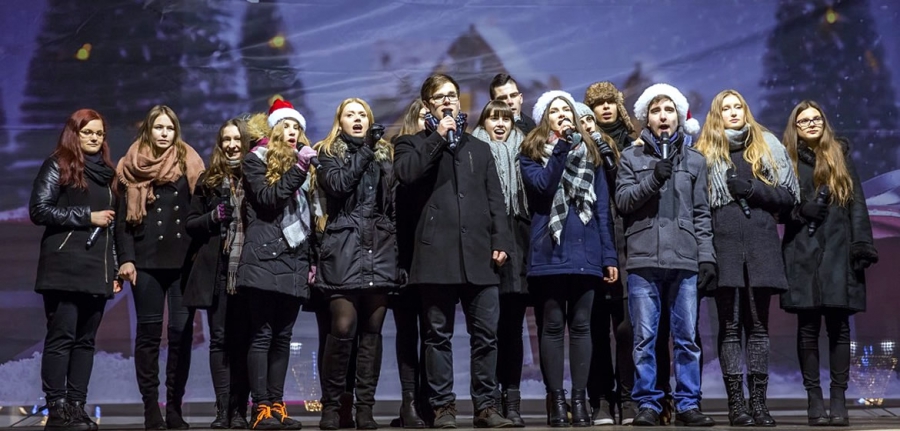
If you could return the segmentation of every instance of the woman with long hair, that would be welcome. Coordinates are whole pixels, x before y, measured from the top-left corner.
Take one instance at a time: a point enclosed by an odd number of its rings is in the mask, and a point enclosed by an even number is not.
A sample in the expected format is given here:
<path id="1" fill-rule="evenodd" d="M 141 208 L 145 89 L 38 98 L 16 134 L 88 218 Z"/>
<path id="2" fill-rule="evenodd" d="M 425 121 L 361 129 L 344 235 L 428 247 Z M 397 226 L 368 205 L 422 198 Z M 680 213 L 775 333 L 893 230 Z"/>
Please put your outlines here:
<path id="1" fill-rule="evenodd" d="M 324 232 L 322 236 L 315 285 L 326 295 L 331 318 L 330 333 L 326 336 L 322 375 L 322 418 L 318 427 L 327 430 L 337 430 L 340 424 L 338 413 L 346 382 L 352 347 L 358 341 L 356 367 L 356 429 L 378 429 L 373 416 L 374 397 L 381 368 L 382 352 L 381 332 L 387 308 L 387 292 L 399 288 L 404 281 L 398 263 L 394 200 L 396 181 L 392 168 L 393 147 L 381 138 L 384 128 L 375 123 L 369 104 L 359 98 L 350 98 L 343 101 L 336 110 L 332 129 L 326 138 L 316 144 L 321 165 L 316 169 L 314 184 L 324 202 Z"/>
<path id="2" fill-rule="evenodd" d="M 114 220 L 117 196 L 113 186 L 115 175 L 106 136 L 107 125 L 102 116 L 94 110 L 80 109 L 72 114 L 65 123 L 53 153 L 43 164 L 35 179 L 29 204 L 29 215 L 34 224 L 46 227 L 42 237 L 35 291 L 42 294 L 47 327 L 41 364 L 41 381 L 49 410 L 45 430 L 97 430 L 97 424 L 91 420 L 84 410 L 95 350 L 95 337 L 103 316 L 106 301 L 122 288 L 116 279 L 114 236 L 110 228 Z"/>
<path id="3" fill-rule="evenodd" d="M 787 290 L 777 225 L 779 215 L 790 211 L 799 200 L 799 185 L 788 155 L 778 139 L 756 121 L 744 98 L 736 90 L 723 90 L 713 99 L 696 147 L 705 156 L 708 170 L 709 205 L 711 210 L 713 239 L 718 265 L 718 284 L 712 293 L 716 302 L 719 322 L 718 353 L 728 398 L 730 425 L 735 426 L 776 426 L 766 406 L 766 396 L 768 381 L 769 343 L 768 325 L 771 294 Z M 743 392 L 743 374 L 745 353 L 750 397 L 750 412 L 747 407 Z M 746 353 L 742 348 L 742 337 L 746 333 Z"/>
<path id="4" fill-rule="evenodd" d="M 184 303 L 189 309 L 206 309 L 209 332 L 209 361 L 216 401 L 216 417 L 210 425 L 212 429 L 247 428 L 246 411 L 249 392 L 246 361 L 248 343 L 247 330 L 249 318 L 244 295 L 238 295 L 236 287 L 236 273 L 243 245 L 244 227 L 241 211 L 244 197 L 241 163 L 249 148 L 249 138 L 244 121 L 231 118 L 219 128 L 208 168 L 200 177 L 187 220 L 187 230 L 198 247 L 185 290 Z"/>
<path id="5" fill-rule="evenodd" d="M 533 215 L 531 227 L 528 281 L 532 293 L 537 295 L 543 322 L 540 336 L 542 369 L 546 388 L 550 396 L 549 425 L 553 427 L 569 426 L 563 378 L 565 328 L 569 329 L 569 360 L 572 379 L 572 411 L 571 424 L 575 426 L 591 426 L 591 415 L 586 397 L 586 388 L 591 352 L 591 314 L 594 291 L 602 282 L 612 283 L 618 279 L 618 274 L 608 187 L 597 145 L 577 120 L 575 103 L 570 94 L 560 91 L 543 93 L 535 105 L 533 118 L 539 122 L 522 144 L 519 160 L 529 206 Z"/>
<path id="6" fill-rule="evenodd" d="M 304 132 L 306 125 L 304 117 L 287 101 L 277 100 L 269 110 L 268 122 L 271 132 L 267 140 L 260 143 L 245 156 L 242 164 L 244 196 L 245 234 L 237 274 L 236 287 L 247 297 L 250 310 L 250 344 L 248 358 L 248 373 L 252 402 L 251 429 L 300 429 L 300 422 L 289 417 L 284 401 L 284 383 L 288 368 L 293 327 L 303 301 L 309 298 L 309 285 L 312 275 L 311 218 L 306 191 L 301 188 L 306 180 L 311 158 L 315 155 Z"/>
<path id="7" fill-rule="evenodd" d="M 137 379 L 144 406 L 145 429 L 188 429 L 188 424 L 184 421 L 181 408 L 189 371 L 193 334 L 193 314 L 183 303 L 183 291 L 189 265 L 190 238 L 185 229 L 191 198 L 204 164 L 197 152 L 182 139 L 179 121 L 173 110 L 166 105 L 157 105 L 150 109 L 140 127 L 137 138 L 116 167 L 121 193 L 115 229 L 120 266 L 118 275 L 131 284 L 137 318 L 134 356 Z M 166 417 L 164 422 L 158 404 L 158 362 L 164 310 L 168 302 L 168 352 L 166 368 Z"/>
<path id="8" fill-rule="evenodd" d="M 490 144 L 497 169 L 506 205 L 509 228 L 513 235 L 514 248 L 510 250 L 507 262 L 500 268 L 499 303 L 500 307 L 497 337 L 498 350 L 497 371 L 498 384 L 501 389 L 501 414 L 513 422 L 513 427 L 525 427 L 520 411 L 521 400 L 520 387 L 523 359 L 523 322 L 529 301 L 526 273 L 530 231 L 530 217 L 518 157 L 524 133 L 516 127 L 513 112 L 505 102 L 495 101 L 487 102 L 471 135 Z"/>
<path id="9" fill-rule="evenodd" d="M 837 137 L 820 105 L 810 100 L 804 100 L 794 107 L 788 119 L 783 140 L 799 178 L 801 201 L 794 209 L 791 219 L 784 225 L 783 250 L 789 289 L 781 295 L 781 308 L 798 316 L 797 348 L 803 382 L 808 395 L 808 423 L 812 426 L 849 426 L 845 395 L 849 378 L 850 356 L 850 315 L 866 309 L 865 269 L 878 261 L 863 189 L 851 158 L 849 141 Z M 819 376 L 819 358 L 818 339 L 823 318 L 828 336 L 831 383 L 829 412 L 826 416 Z"/>

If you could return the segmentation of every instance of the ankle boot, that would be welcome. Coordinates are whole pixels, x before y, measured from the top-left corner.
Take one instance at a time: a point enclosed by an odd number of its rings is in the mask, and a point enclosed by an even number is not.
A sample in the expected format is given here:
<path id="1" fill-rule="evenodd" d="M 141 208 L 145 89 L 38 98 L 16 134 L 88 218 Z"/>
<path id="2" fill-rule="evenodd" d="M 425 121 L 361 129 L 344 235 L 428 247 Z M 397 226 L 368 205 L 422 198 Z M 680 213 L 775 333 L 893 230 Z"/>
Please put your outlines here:
<path id="1" fill-rule="evenodd" d="M 418 429 L 425 428 L 425 423 L 417 413 L 416 404 L 416 397 L 414 392 L 403 392 L 399 414 L 400 426 L 404 428 L 416 428 Z"/>
<path id="2" fill-rule="evenodd" d="M 743 392 L 743 374 L 725 374 L 724 378 L 728 402 L 728 416 L 730 425 L 735 427 L 752 426 L 755 424 L 753 417 L 749 414 Z"/>
<path id="3" fill-rule="evenodd" d="M 829 419 L 826 414 L 824 406 L 824 402 L 821 388 L 817 387 L 812 389 L 807 389 L 808 401 L 808 425 L 813 426 L 827 426 L 829 423 Z"/>
<path id="4" fill-rule="evenodd" d="M 228 394 L 220 394 L 216 396 L 216 415 L 210 426 L 211 429 L 228 429 L 230 425 L 229 417 L 230 398 Z"/>
<path id="5" fill-rule="evenodd" d="M 74 418 L 70 411 L 70 407 L 65 398 L 62 398 L 49 402 L 47 406 L 48 412 L 48 416 L 44 431 L 89 431 L 89 426 L 85 423 Z"/>
<path id="6" fill-rule="evenodd" d="M 382 359 L 382 338 L 380 334 L 364 333 L 360 335 L 357 355 L 356 378 L 356 423 L 357 429 L 364 430 L 378 429 L 378 425 L 375 421 L 372 412 L 375 401 L 375 392 L 380 375 Z"/>
<path id="7" fill-rule="evenodd" d="M 849 426 L 849 419 L 848 412 L 846 407 L 845 390 L 844 388 L 831 387 L 830 392 L 830 404 L 829 425 L 834 426 L 840 426 L 844 427 Z"/>
<path id="8" fill-rule="evenodd" d="M 159 396 L 159 352 L 162 329 L 162 322 L 140 324 L 136 325 L 134 359 L 138 387 L 142 397 L 143 404 L 144 426 L 145 430 L 166 430 L 166 424 L 162 416 L 158 402 Z"/>
<path id="9" fill-rule="evenodd" d="M 230 418 L 229 429 L 247 429 L 249 425 L 246 418 L 247 412 L 247 395 L 240 396 L 232 394 L 230 398 L 230 409 L 229 416 Z"/>
<path id="10" fill-rule="evenodd" d="M 89 431 L 97 431 L 99 428 L 96 422 L 92 420 L 85 410 L 85 403 L 82 401 L 73 401 L 69 400 L 69 411 L 72 422 L 80 422 L 87 425 Z"/>
<path id="11" fill-rule="evenodd" d="M 589 405 L 587 401 L 586 389 L 572 389 L 572 396 L 571 404 L 572 408 L 572 415 L 571 422 L 574 427 L 588 427 L 592 425 L 590 409 Z"/>
<path id="12" fill-rule="evenodd" d="M 339 410 L 341 406 L 341 396 L 345 391 L 347 371 L 352 347 L 355 340 L 351 338 L 341 339 L 330 335 L 326 335 L 322 361 L 322 378 L 321 382 L 322 388 L 322 414 L 319 426 L 321 430 L 337 430 L 340 426 L 340 419 Z"/>
<path id="13" fill-rule="evenodd" d="M 525 424 L 520 414 L 520 409 L 521 397 L 519 389 L 507 389 L 501 393 L 501 413 L 505 418 L 510 420 L 513 424 L 513 427 L 525 427 Z"/>
<path id="14" fill-rule="evenodd" d="M 568 417 L 568 411 L 566 401 L 566 391 L 562 389 L 552 391 L 549 395 L 549 408 L 548 412 L 549 416 L 548 421 L 550 427 L 569 427 L 570 423 Z"/>
<path id="15" fill-rule="evenodd" d="M 768 374 L 751 374 L 748 376 L 750 393 L 750 407 L 752 412 L 755 425 L 763 427 L 773 427 L 777 424 L 770 414 L 766 404 L 766 397 L 768 381 Z"/>

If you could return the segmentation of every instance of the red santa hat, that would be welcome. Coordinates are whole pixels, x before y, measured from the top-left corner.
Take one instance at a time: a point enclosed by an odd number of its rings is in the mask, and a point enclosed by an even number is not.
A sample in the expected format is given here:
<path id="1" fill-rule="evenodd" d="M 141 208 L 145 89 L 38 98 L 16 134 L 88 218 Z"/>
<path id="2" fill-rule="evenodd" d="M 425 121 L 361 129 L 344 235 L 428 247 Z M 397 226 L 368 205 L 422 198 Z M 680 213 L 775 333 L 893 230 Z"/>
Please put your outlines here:
<path id="1" fill-rule="evenodd" d="M 269 127 L 273 127 L 280 121 L 284 119 L 292 119 L 298 122 L 301 128 L 304 130 L 306 129 L 306 122 L 304 117 L 295 109 L 291 103 L 281 99 L 277 99 L 270 108 L 268 118 L 267 120 Z"/>
<path id="2" fill-rule="evenodd" d="M 700 131 L 700 125 L 698 121 L 691 116 L 689 103 L 685 96 L 676 88 L 668 84 L 662 83 L 658 83 L 649 87 L 643 92 L 634 105 L 634 110 L 635 118 L 643 123 L 647 122 L 650 101 L 657 96 L 664 95 L 671 99 L 675 105 L 679 120 L 679 124 L 683 127 L 684 132 L 690 135 L 697 135 Z"/>

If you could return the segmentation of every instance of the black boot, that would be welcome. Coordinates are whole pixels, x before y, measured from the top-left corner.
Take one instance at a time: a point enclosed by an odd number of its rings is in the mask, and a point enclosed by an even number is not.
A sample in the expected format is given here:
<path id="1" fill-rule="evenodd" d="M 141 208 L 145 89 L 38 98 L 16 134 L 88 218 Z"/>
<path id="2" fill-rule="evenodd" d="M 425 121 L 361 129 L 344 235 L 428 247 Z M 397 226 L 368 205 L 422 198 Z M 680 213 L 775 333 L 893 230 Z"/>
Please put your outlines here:
<path id="1" fill-rule="evenodd" d="M 513 427 L 525 427 L 525 423 L 520 414 L 521 395 L 519 389 L 507 389 L 501 393 L 501 411 L 502 415 L 513 423 Z"/>
<path id="2" fill-rule="evenodd" d="M 166 414 L 165 423 L 168 430 L 184 430 L 189 429 L 189 425 L 183 418 L 181 397 L 167 402 L 166 407 Z"/>
<path id="3" fill-rule="evenodd" d="M 362 333 L 359 338 L 356 373 L 356 428 L 362 430 L 378 429 L 378 425 L 373 416 L 372 411 L 375 401 L 375 392 L 380 375 L 382 359 L 382 338 L 380 334 Z"/>
<path id="4" fill-rule="evenodd" d="M 144 429 L 149 430 L 166 430 L 166 424 L 162 416 L 158 402 L 159 378 L 159 349 L 161 340 L 162 322 L 150 323 L 138 324 L 136 328 L 134 358 L 137 381 L 139 390 L 142 396 L 144 421 Z"/>
<path id="5" fill-rule="evenodd" d="M 354 419 L 353 412 L 354 397 L 353 388 L 348 388 L 345 392 L 341 394 L 340 401 L 340 407 L 338 412 L 340 420 L 340 429 L 351 429 L 356 428 L 356 423 Z M 353 357 L 351 355 L 351 363 Z M 348 370 L 348 376 L 349 374 L 349 368 Z"/>
<path id="6" fill-rule="evenodd" d="M 755 426 L 754 418 L 748 413 L 746 401 L 744 397 L 743 388 L 743 375 L 739 374 L 725 374 L 724 379 L 728 401 L 728 417 L 731 426 L 739 427 L 748 426 Z"/>
<path id="7" fill-rule="evenodd" d="M 192 333 L 188 331 L 181 332 L 175 328 L 168 328 L 168 357 L 166 363 L 166 424 L 168 429 L 189 430 L 189 425 L 183 418 L 182 405 L 190 367 L 192 340 Z"/>
<path id="8" fill-rule="evenodd" d="M 425 428 L 425 422 L 419 415 L 416 408 L 416 396 L 414 392 L 403 392 L 399 414 L 399 426 L 405 428 L 414 428 L 418 429 Z"/>
<path id="9" fill-rule="evenodd" d="M 550 427 L 569 427 L 570 423 L 568 417 L 568 411 L 566 401 L 566 391 L 561 389 L 552 391 L 549 395 L 549 415 L 548 422 Z"/>
<path id="10" fill-rule="evenodd" d="M 239 395 L 232 394 L 230 398 L 230 410 L 229 414 L 230 418 L 229 429 L 247 429 L 249 425 L 246 418 L 247 412 L 247 394 Z"/>
<path id="11" fill-rule="evenodd" d="M 214 419 L 210 424 L 210 428 L 215 429 L 228 429 L 230 425 L 229 416 L 230 398 L 228 394 L 220 394 L 216 396 L 216 415 Z"/>
<path id="12" fill-rule="evenodd" d="M 831 387 L 830 392 L 830 404 L 829 425 L 845 427 L 850 425 L 848 413 L 846 406 L 845 389 L 841 388 Z"/>
<path id="13" fill-rule="evenodd" d="M 85 405 L 83 401 L 69 401 L 69 410 L 71 418 L 73 422 L 81 422 L 87 424 L 89 431 L 97 431 L 99 428 L 96 422 L 95 423 L 85 411 Z"/>
<path id="14" fill-rule="evenodd" d="M 766 404 L 766 397 L 768 381 L 768 374 L 749 374 L 750 405 L 754 421 L 756 426 L 767 427 L 773 427 L 777 424 L 770 414 Z"/>
<path id="15" fill-rule="evenodd" d="M 829 419 L 826 414 L 824 406 L 823 394 L 821 388 L 817 387 L 812 389 L 807 389 L 808 401 L 808 426 L 825 426 L 829 425 Z"/>
<path id="16" fill-rule="evenodd" d="M 587 401 L 586 390 L 582 388 L 583 389 L 572 389 L 572 416 L 571 421 L 573 426 L 578 427 L 587 427 L 592 426 L 590 407 Z"/>
<path id="17" fill-rule="evenodd" d="M 74 419 L 70 411 L 70 407 L 65 398 L 61 398 L 47 403 L 48 417 L 45 427 L 45 431 L 89 431 L 89 426 L 85 423 Z"/>
<path id="18" fill-rule="evenodd" d="M 330 334 L 326 336 L 322 361 L 322 378 L 321 382 L 322 388 L 322 413 L 319 428 L 323 430 L 337 430 L 340 426 L 340 417 L 338 413 L 341 406 L 341 396 L 345 391 L 347 371 L 352 347 L 355 340 L 351 338 L 345 339 L 336 338 Z"/>

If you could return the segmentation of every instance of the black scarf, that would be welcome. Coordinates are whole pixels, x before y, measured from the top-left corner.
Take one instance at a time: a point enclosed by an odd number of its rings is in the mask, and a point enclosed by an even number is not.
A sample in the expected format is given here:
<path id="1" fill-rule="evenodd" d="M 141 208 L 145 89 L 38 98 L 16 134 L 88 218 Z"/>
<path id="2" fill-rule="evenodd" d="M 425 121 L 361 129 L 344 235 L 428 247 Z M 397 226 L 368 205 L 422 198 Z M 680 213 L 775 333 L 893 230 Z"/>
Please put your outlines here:
<path id="1" fill-rule="evenodd" d="M 352 137 L 342 132 L 341 131 L 339 138 L 344 142 L 348 144 L 348 149 L 352 149 L 355 150 L 364 145 L 364 138 L 358 137 Z"/>
<path id="2" fill-rule="evenodd" d="M 115 170 L 104 163 L 101 152 L 98 152 L 94 154 L 84 154 L 85 163 L 84 166 L 84 173 L 87 178 L 96 183 L 102 185 L 110 185 L 112 179 L 115 175 Z"/>
<path id="3" fill-rule="evenodd" d="M 600 125 L 601 129 L 615 140 L 619 152 L 623 151 L 626 147 L 630 145 L 630 136 L 627 127 L 623 121 L 618 118 L 612 125 Z"/>
<path id="4" fill-rule="evenodd" d="M 814 167 L 816 166 L 816 156 L 815 151 L 808 146 L 805 142 L 801 141 L 798 144 L 798 160 L 803 162 L 808 165 Z"/>

